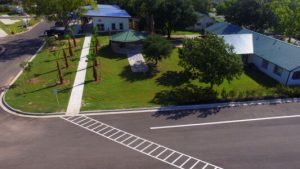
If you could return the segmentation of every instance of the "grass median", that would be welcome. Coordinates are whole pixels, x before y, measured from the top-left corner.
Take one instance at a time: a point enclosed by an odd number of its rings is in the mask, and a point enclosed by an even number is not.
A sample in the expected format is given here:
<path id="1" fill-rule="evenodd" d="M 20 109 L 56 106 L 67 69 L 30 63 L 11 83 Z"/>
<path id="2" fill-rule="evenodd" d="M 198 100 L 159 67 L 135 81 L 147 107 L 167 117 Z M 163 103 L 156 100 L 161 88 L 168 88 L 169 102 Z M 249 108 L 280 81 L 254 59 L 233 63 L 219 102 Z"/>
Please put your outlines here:
<path id="1" fill-rule="evenodd" d="M 61 50 L 54 52 L 50 52 L 47 46 L 40 52 L 30 65 L 32 67 L 30 71 L 25 71 L 8 91 L 6 95 L 6 100 L 8 104 L 14 108 L 27 112 L 44 113 L 61 112 L 66 110 L 77 69 L 79 59 L 84 38 L 76 38 L 77 44 L 77 48 L 74 49 L 74 57 L 68 57 L 69 64 L 69 68 L 65 68 L 65 63 L 62 52 Z M 64 78 L 64 84 L 59 84 L 58 75 L 56 64 L 56 61 L 58 61 L 62 71 Z M 58 49 L 68 46 L 66 41 L 62 41 L 64 45 L 56 45 Z M 57 91 L 58 101 L 57 103 L 56 92 Z"/>
<path id="2" fill-rule="evenodd" d="M 10 25 L 7 25 L 3 24 L 0 20 L 0 28 L 4 30 L 8 35 L 12 35 L 18 33 L 24 32 L 24 31 L 28 30 L 27 28 L 23 27 L 23 25 L 22 21 L 19 21 L 15 23 Z M 40 19 L 38 18 L 34 18 L 30 19 L 30 20 L 28 24 L 29 27 L 34 25 L 40 21 Z"/>

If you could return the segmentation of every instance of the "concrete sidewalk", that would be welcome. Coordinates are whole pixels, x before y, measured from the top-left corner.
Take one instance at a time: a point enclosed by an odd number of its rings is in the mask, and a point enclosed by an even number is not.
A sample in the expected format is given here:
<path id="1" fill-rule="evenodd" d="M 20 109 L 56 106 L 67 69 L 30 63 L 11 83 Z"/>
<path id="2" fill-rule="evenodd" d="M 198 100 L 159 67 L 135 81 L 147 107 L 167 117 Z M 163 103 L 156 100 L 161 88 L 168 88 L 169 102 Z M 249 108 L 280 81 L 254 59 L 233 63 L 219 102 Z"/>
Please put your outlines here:
<path id="1" fill-rule="evenodd" d="M 82 102 L 82 99 L 85 81 L 86 71 L 88 63 L 88 57 L 90 49 L 91 37 L 92 39 L 91 34 L 87 34 L 85 38 L 81 54 L 80 59 L 78 66 L 77 72 L 73 86 L 67 110 L 66 115 L 75 115 L 79 114 Z"/>
<path id="2" fill-rule="evenodd" d="M 8 34 L 0 28 L 0 39 L 2 37 L 6 37 Z"/>

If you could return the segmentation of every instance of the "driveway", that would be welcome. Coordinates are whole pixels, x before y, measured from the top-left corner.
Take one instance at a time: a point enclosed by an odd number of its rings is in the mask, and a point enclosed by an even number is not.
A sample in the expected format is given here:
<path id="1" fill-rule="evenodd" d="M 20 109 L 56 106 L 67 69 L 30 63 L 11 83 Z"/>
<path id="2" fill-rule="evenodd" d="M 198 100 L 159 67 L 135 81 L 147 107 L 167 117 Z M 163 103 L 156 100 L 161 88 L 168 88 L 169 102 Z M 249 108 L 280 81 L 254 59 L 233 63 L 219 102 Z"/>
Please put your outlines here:
<path id="1" fill-rule="evenodd" d="M 39 36 L 43 35 L 44 31 L 50 28 L 51 24 L 46 22 L 41 22 L 40 24 L 35 27 L 30 31 L 22 34 L 0 38 L 0 45 L 5 47 L 6 49 L 7 50 L 3 53 L 5 54 L 0 55 L 0 76 L 1 78 L 0 83 L 0 87 L 3 86 L 8 85 L 10 81 L 14 78 L 21 69 L 19 65 L 23 61 L 28 60 L 31 56 L 35 54 L 38 49 L 40 48 L 43 43 L 43 39 Z"/>

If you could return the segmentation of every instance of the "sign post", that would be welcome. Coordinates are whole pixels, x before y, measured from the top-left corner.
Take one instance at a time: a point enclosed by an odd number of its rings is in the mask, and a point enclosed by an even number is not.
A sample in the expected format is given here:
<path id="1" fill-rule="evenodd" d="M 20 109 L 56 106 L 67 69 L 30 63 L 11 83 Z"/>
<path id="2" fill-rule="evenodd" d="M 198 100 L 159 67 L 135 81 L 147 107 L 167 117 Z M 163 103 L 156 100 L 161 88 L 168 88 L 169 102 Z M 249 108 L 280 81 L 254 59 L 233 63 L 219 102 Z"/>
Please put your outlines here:
<path id="1" fill-rule="evenodd" d="M 53 92 L 56 96 L 56 98 L 58 106 L 60 105 L 58 97 L 58 94 L 59 90 L 55 89 L 54 88 Z"/>

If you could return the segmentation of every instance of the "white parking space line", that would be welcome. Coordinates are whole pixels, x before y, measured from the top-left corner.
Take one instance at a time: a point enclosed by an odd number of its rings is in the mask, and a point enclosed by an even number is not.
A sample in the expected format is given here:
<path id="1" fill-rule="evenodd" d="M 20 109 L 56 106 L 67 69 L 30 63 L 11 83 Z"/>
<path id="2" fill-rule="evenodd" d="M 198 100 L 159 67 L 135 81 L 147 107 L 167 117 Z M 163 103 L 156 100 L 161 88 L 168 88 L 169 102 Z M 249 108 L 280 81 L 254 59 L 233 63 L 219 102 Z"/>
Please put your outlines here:
<path id="1" fill-rule="evenodd" d="M 164 129 L 179 128 L 188 127 L 201 126 L 214 125 L 227 124 L 238 123 L 251 122 L 258 121 L 273 120 L 284 119 L 295 118 L 299 118 L 300 116 L 300 115 L 292 115 L 290 116 L 283 116 L 267 117 L 261 118 L 245 119 L 239 120 L 221 121 L 214 122 L 202 123 L 187 124 L 179 125 L 174 125 L 164 126 L 154 127 L 150 127 L 151 130 Z"/>
<path id="2" fill-rule="evenodd" d="M 148 156 L 163 162 L 180 169 L 186 169 L 182 167 L 192 159 L 195 161 L 195 164 L 191 167 L 187 169 L 190 169 L 194 168 L 197 164 L 201 163 L 203 167 L 204 166 L 209 166 L 214 168 L 215 169 L 223 169 L 213 164 L 212 164 L 196 158 L 188 155 L 166 147 L 148 140 L 129 133 L 109 125 L 96 120 L 86 116 L 83 115 L 78 118 L 76 116 L 76 119 L 84 118 L 85 120 L 88 119 L 88 121 L 82 124 L 78 123 L 83 120 L 79 120 L 79 122 L 74 121 L 75 118 L 68 116 L 63 117 L 61 118 L 69 122 L 96 134 L 103 137 L 120 144 L 128 148 Z M 179 154 L 177 158 L 171 162 L 167 161 L 169 157 L 171 157 L 174 153 Z M 105 127 L 98 131 L 88 128 L 96 124 L 98 124 L 92 128 L 96 129 L 100 126 L 105 126 Z M 163 159 L 158 157 L 164 153 L 168 156 Z M 109 136 L 104 135 L 114 130 L 116 131 Z M 141 150 L 138 149 L 138 147 L 143 145 L 144 143 L 146 147 L 145 147 Z M 90 123 L 90 122 L 94 123 L 92 125 L 84 126 L 89 123 Z M 103 133 L 99 133 L 104 130 L 107 129 L 109 130 Z M 129 145 L 134 144 L 134 143 L 139 145 L 137 145 L 132 147 Z M 182 157 L 188 158 L 186 160 L 181 158 Z M 117 136 L 117 138 L 112 138 L 112 136 Z M 130 143 L 126 144 L 127 141 L 130 141 Z M 119 136 L 116 134 L 121 133 Z M 143 152 L 146 150 L 148 152 Z M 165 152 L 168 150 L 170 152 Z M 176 164 L 179 163 L 181 164 Z"/>

